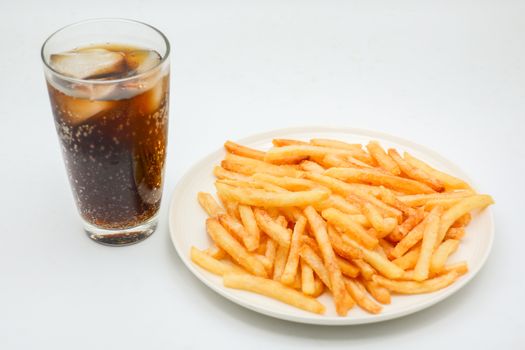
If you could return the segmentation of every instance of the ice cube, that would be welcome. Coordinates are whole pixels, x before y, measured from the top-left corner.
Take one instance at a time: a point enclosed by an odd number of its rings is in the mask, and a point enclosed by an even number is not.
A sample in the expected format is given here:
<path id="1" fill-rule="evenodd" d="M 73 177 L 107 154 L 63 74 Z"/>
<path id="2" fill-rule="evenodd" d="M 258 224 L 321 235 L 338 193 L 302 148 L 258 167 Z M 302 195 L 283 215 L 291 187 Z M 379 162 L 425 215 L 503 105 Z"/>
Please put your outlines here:
<path id="1" fill-rule="evenodd" d="M 92 100 L 112 100 L 116 99 L 118 92 L 118 84 L 112 84 L 107 83 L 103 84 L 73 84 L 71 94 L 77 97 L 84 98 Z"/>
<path id="2" fill-rule="evenodd" d="M 74 98 L 66 95 L 62 95 L 63 99 L 62 101 L 57 101 L 59 106 L 61 106 L 64 118 L 69 120 L 73 125 L 77 125 L 102 112 L 107 111 L 114 107 L 116 103 L 115 101 L 97 101 L 86 99 Z"/>
<path id="3" fill-rule="evenodd" d="M 153 68 L 159 64 L 161 60 L 161 56 L 156 51 L 152 50 L 135 50 L 126 54 L 126 61 L 129 68 L 140 74 L 149 70 Z"/>
<path id="4" fill-rule="evenodd" d="M 153 113 L 160 107 L 163 98 L 165 94 L 163 79 L 159 79 L 156 83 L 147 90 L 146 90 L 139 95 L 133 98 L 133 106 L 140 114 L 147 115 Z"/>
<path id="5" fill-rule="evenodd" d="M 117 75 L 126 69 L 124 53 L 116 52 L 103 49 L 89 49 L 87 50 L 66 52 L 57 54 L 50 55 L 50 63 L 53 68 L 62 74 L 79 79 L 90 79 L 103 78 L 112 75 Z"/>

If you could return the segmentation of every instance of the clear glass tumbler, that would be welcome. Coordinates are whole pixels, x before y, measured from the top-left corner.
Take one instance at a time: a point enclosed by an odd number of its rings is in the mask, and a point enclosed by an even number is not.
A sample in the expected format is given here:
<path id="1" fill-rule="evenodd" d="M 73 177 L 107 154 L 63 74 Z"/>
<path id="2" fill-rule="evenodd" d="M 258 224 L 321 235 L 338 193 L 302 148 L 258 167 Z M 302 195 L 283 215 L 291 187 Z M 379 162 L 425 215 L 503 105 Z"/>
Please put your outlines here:
<path id="1" fill-rule="evenodd" d="M 85 230 L 90 238 L 99 243 L 118 246 L 132 244 L 147 238 L 155 231 L 162 193 L 163 177 L 167 147 L 169 90 L 169 64 L 170 46 L 166 37 L 158 30 L 147 24 L 125 19 L 96 19 L 81 22 L 64 27 L 53 34 L 43 44 L 41 53 L 53 115 L 70 183 Z"/>

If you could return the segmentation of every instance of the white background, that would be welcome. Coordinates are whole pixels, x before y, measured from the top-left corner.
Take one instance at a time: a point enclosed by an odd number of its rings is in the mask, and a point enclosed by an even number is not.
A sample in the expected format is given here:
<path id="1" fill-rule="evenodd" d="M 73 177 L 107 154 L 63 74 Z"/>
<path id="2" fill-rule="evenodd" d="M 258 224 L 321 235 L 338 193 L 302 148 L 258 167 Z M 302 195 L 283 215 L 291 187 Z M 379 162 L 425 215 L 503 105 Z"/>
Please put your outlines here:
<path id="1" fill-rule="evenodd" d="M 244 342 L 251 348 L 347 348 L 360 345 L 367 349 L 402 348 L 408 349 L 471 348 L 519 349 L 525 346 L 523 311 L 525 306 L 523 207 L 525 165 L 525 2 L 515 1 L 194 1 L 181 2 L 94 0 L 80 2 L 49 0 L 40 2 L 2 1 L 0 5 L 0 216 L 0 349 L 165 349 L 240 348 Z M 294 324 L 262 316 L 234 305 L 206 288 L 184 268 L 170 243 L 167 226 L 167 202 L 176 183 L 193 162 L 221 146 L 225 139 L 238 139 L 260 131 L 302 125 L 320 125 L 358 127 L 387 132 L 426 145 L 461 166 L 476 181 L 479 190 L 495 196 L 496 240 L 485 268 L 469 285 L 447 300 L 427 310 L 401 319 L 373 325 L 335 328 Z M 165 33 L 174 45 L 169 153 L 165 193 L 158 231 L 142 244 L 124 248 L 108 248 L 91 242 L 82 231 L 67 181 L 52 120 L 38 51 L 46 36 L 61 26 L 84 18 L 109 16 L 135 18 L 155 25 Z"/>

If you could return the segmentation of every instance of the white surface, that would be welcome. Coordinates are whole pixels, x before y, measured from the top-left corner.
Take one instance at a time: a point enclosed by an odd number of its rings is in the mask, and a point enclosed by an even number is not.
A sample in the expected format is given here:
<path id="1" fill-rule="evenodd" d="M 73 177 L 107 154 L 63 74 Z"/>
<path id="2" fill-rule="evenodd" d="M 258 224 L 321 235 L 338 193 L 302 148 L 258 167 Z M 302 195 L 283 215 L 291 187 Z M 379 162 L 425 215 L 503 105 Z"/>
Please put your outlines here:
<path id="1" fill-rule="evenodd" d="M 0 218 L 0 349 L 168 349 L 234 348 L 247 341 L 251 348 L 367 348 L 437 349 L 445 347 L 518 349 L 525 343 L 523 255 L 523 209 L 525 161 L 525 76 L 524 61 L 525 3 L 521 1 L 266 1 L 246 0 L 177 2 L 98 0 L 79 2 L 50 0 L 38 2 L 0 1 L 0 94 L 1 104 L 0 131 L 1 191 Z M 38 49 L 47 35 L 62 25 L 88 17 L 118 16 L 140 19 L 161 28 L 174 44 L 170 146 L 165 192 L 168 198 L 176 183 L 192 163 L 219 147 L 227 138 L 238 139 L 257 132 L 284 127 L 318 124 L 351 126 L 384 131 L 430 147 L 457 164 L 473 177 L 480 190 L 495 196 L 496 239 L 486 266 L 471 283 L 452 297 L 427 310 L 397 320 L 366 326 L 331 328 L 299 325 L 259 315 L 227 301 L 204 286 L 184 267 L 170 243 L 167 226 L 168 200 L 164 200 L 159 231 L 142 244 L 117 250 L 92 243 L 83 235 L 69 190 L 50 111 Z"/>
<path id="2" fill-rule="evenodd" d="M 196 201 L 196 193 L 203 191 L 215 194 L 213 168 L 224 159 L 225 152 L 222 147 L 200 160 L 195 166 L 191 167 L 178 183 L 172 195 L 168 212 L 170 237 L 181 259 L 197 278 L 213 290 L 236 303 L 263 314 L 286 320 L 309 324 L 330 325 L 352 325 L 378 322 L 401 317 L 429 307 L 458 291 L 476 275 L 485 263 L 491 248 L 494 236 L 493 216 L 490 208 L 485 210 L 474 216 L 467 229 L 467 234 L 459 248 L 450 258 L 450 263 L 465 261 L 469 264 L 469 273 L 461 278 L 449 287 L 433 293 L 417 295 L 393 295 L 391 304 L 383 306 L 382 312 L 375 316 L 356 307 L 345 317 L 337 316 L 332 297 L 326 294 L 318 299 L 327 307 L 325 315 L 318 315 L 298 309 L 256 294 L 224 287 L 221 277 L 212 274 L 194 264 L 190 259 L 189 252 L 193 246 L 202 249 L 210 247 L 213 243 L 206 232 L 205 227 L 206 214 Z M 469 177 L 457 166 L 423 146 L 382 133 L 352 128 L 315 127 L 287 128 L 250 136 L 239 141 L 241 144 L 258 149 L 266 150 L 272 147 L 272 138 L 294 139 L 307 141 L 313 138 L 330 138 L 348 142 L 365 144 L 372 140 L 377 140 L 386 148 L 396 148 L 401 154 L 405 151 L 441 170 L 468 181 Z"/>

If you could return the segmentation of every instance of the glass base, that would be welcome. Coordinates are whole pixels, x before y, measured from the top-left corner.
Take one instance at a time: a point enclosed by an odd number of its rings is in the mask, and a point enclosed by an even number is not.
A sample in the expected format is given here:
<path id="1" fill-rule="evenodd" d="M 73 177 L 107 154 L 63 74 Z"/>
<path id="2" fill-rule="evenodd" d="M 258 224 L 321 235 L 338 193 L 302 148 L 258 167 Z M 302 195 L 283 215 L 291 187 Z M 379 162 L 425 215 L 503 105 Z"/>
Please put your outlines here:
<path id="1" fill-rule="evenodd" d="M 103 229 L 92 225 L 84 221 L 84 228 L 88 237 L 98 243 L 109 246 L 125 246 L 134 244 L 144 240 L 153 234 L 156 228 L 158 219 L 156 215 L 141 224 L 132 228 L 109 230 L 111 229 Z"/>

